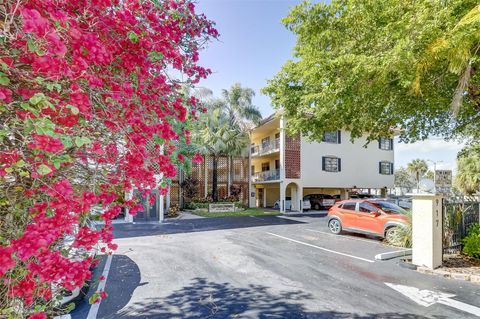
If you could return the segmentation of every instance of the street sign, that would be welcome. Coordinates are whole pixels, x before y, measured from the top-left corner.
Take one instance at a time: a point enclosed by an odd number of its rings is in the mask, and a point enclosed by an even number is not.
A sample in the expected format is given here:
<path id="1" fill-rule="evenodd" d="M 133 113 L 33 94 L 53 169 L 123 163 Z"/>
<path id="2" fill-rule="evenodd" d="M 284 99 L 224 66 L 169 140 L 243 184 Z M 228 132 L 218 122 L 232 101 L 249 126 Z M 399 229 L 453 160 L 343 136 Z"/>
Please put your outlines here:
<path id="1" fill-rule="evenodd" d="M 452 171 L 450 170 L 435 170 L 435 189 L 437 193 L 447 193 L 451 191 L 452 185 Z"/>

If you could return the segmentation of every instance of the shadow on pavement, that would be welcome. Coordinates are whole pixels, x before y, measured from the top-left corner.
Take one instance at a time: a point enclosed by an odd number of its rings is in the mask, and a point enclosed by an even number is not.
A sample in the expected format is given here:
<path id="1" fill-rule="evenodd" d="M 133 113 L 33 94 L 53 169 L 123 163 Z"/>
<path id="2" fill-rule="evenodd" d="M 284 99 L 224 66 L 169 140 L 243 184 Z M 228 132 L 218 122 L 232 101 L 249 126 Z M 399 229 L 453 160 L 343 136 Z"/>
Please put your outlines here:
<path id="1" fill-rule="evenodd" d="M 303 224 L 304 222 L 282 218 L 272 215 L 266 215 L 264 216 L 255 216 L 253 218 L 249 216 L 235 217 L 208 218 L 194 219 L 176 220 L 173 222 L 161 224 L 149 224 L 145 223 L 139 224 L 132 224 L 128 223 L 122 224 L 114 224 L 114 235 L 115 239 L 158 235 L 197 232 L 228 229 L 278 225 Z"/>
<path id="2" fill-rule="evenodd" d="M 257 285 L 250 285 L 246 288 L 235 287 L 228 283 L 218 283 L 209 281 L 204 278 L 194 278 L 190 284 L 164 298 L 152 298 L 131 304 L 126 308 L 98 317 L 107 319 L 120 318 L 156 318 L 160 319 L 175 318 L 193 318 L 197 319 L 212 318 L 316 318 L 331 318 L 335 319 L 346 318 L 365 319 L 369 318 L 378 319 L 382 318 L 397 319 L 421 319 L 432 318 L 405 313 L 383 313 L 362 315 L 353 313 L 330 311 L 309 312 L 301 302 L 307 299 L 312 301 L 314 296 L 300 291 L 280 292 L 276 294 L 270 293 L 268 287 Z M 112 296 L 105 302 L 112 302 Z M 441 315 L 433 318 L 446 318 Z"/>

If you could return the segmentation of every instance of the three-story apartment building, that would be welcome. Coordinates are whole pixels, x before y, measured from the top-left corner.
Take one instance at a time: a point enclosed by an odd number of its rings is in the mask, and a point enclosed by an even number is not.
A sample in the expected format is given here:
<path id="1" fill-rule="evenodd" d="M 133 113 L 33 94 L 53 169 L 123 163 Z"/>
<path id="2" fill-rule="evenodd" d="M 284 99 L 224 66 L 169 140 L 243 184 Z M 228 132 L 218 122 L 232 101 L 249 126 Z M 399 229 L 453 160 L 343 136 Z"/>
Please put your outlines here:
<path id="1" fill-rule="evenodd" d="M 284 130 L 286 120 L 283 116 L 274 114 L 265 120 L 258 126 L 251 131 L 250 161 L 251 167 L 250 192 L 249 203 L 250 207 L 273 207 L 278 200 L 280 210 L 285 211 L 286 198 L 290 199 L 291 210 L 302 211 L 302 198 L 309 194 L 323 194 L 338 195 L 342 198 L 347 198 L 349 190 L 358 189 L 369 189 L 378 190 L 384 196 L 387 189 L 393 187 L 394 180 L 393 169 L 394 157 L 393 142 L 392 138 L 381 138 L 378 143 L 372 142 L 366 146 L 367 138 L 360 138 L 351 143 L 349 131 L 340 130 L 332 132 L 324 132 L 323 142 L 310 142 L 300 136 L 288 136 Z"/>

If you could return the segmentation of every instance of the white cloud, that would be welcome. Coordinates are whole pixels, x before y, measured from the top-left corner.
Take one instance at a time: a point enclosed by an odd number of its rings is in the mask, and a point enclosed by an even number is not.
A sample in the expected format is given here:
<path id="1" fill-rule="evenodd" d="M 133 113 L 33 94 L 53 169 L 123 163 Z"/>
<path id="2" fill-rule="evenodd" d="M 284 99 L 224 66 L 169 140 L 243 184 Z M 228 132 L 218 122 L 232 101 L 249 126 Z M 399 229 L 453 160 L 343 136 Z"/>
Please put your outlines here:
<path id="1" fill-rule="evenodd" d="M 395 141 L 395 157 L 396 167 L 405 167 L 412 160 L 418 158 L 437 162 L 436 169 L 447 169 L 456 170 L 456 159 L 457 153 L 466 145 L 462 142 L 452 141 L 446 141 L 440 138 L 433 137 L 426 140 L 410 144 L 399 143 L 397 139 Z M 433 169 L 433 163 L 429 162 L 428 163 L 431 169 Z"/>

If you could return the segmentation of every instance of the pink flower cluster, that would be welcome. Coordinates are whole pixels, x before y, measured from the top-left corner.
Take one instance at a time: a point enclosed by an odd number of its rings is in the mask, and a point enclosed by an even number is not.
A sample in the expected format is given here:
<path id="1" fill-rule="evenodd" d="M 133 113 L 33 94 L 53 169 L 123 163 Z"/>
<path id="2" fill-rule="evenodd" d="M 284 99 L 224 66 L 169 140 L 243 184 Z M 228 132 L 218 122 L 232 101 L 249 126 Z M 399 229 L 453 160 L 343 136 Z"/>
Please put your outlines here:
<path id="1" fill-rule="evenodd" d="M 23 122 L 26 128 L 18 133 L 19 144 L 0 144 L 0 180 L 10 182 L 21 175 L 29 179 L 29 187 L 23 190 L 23 200 L 28 203 L 25 217 L 30 221 L 14 237 L 0 243 L 0 279 L 8 286 L 8 295 L 24 304 L 27 317 L 35 319 L 47 318 L 45 311 L 35 311 L 35 304 L 52 298 L 52 284 L 70 290 L 81 287 L 91 276 L 90 269 L 95 262 L 92 258 L 76 260 L 62 253 L 62 241 L 67 235 L 75 238 L 71 249 L 90 249 L 101 241 L 110 249 L 114 249 L 111 219 L 117 217 L 123 207 L 135 214 L 143 209 L 137 200 L 123 201 L 124 194 L 135 187 L 145 194 L 158 185 L 154 174 L 161 172 L 166 179 L 176 176 L 175 162 L 188 160 L 176 148 L 181 137 L 190 144 L 190 137 L 185 122 L 195 119 L 195 114 L 204 107 L 195 99 L 183 96 L 181 85 L 165 76 L 167 70 L 175 69 L 182 74 L 186 85 L 193 85 L 212 72 L 198 65 L 200 44 L 219 35 L 205 15 L 196 14 L 193 0 L 140 1 L 136 0 L 30 0 L 7 2 L 0 9 L 5 17 L 12 17 L 11 34 L 0 49 L 0 65 L 4 79 L 0 84 L 0 103 L 12 128 Z M 65 174 L 75 165 L 99 168 L 99 185 L 76 185 L 75 175 Z M 91 214 L 92 205 L 104 207 L 100 216 L 106 223 L 101 229 L 93 230 L 81 223 Z M 199 163 L 203 159 L 198 153 L 192 160 Z M 106 298 L 104 292 L 98 298 Z M 23 275 L 11 277 L 13 273 Z"/>

